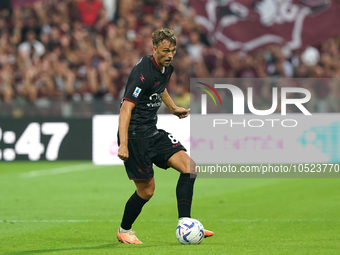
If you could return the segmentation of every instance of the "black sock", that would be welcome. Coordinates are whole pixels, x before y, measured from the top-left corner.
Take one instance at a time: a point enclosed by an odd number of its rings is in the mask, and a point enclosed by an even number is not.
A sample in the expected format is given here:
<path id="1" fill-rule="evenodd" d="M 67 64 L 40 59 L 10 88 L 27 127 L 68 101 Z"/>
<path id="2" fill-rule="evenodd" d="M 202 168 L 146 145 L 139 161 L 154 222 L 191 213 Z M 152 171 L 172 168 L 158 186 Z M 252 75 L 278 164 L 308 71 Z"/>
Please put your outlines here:
<path id="1" fill-rule="evenodd" d="M 145 203 L 149 201 L 147 200 L 145 200 L 138 196 L 137 191 L 129 198 L 129 199 L 126 204 L 122 221 L 121 226 L 123 229 L 127 230 L 131 229 L 132 225 L 140 213 Z"/>
<path id="2" fill-rule="evenodd" d="M 189 173 L 185 174 L 181 173 L 179 178 L 176 189 L 177 204 L 178 210 L 178 216 L 179 218 L 186 217 L 191 217 L 191 206 L 193 193 L 193 189 L 195 180 L 195 178 L 189 178 L 194 176 Z"/>

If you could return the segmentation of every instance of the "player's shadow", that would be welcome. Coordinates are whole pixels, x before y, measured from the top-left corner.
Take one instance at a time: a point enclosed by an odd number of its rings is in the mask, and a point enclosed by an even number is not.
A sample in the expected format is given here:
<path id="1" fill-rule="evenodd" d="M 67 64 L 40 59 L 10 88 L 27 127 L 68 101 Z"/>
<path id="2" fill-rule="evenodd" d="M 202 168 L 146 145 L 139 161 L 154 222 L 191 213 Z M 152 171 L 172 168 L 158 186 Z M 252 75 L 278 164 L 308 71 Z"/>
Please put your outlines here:
<path id="1" fill-rule="evenodd" d="M 126 246 L 126 245 L 118 243 L 114 244 L 110 244 L 102 245 L 91 247 L 77 247 L 69 248 L 49 249 L 34 250 L 22 251 L 5 253 L 4 255 L 22 255 L 39 254 L 56 252 L 71 251 L 79 251 L 84 250 L 84 252 L 90 252 L 91 250 L 95 250 L 108 249 L 117 248 L 122 246 Z M 132 245 L 134 246 L 129 246 L 129 249 L 137 248 L 139 248 L 137 249 L 151 247 L 147 245 Z M 126 250 L 116 249 L 113 254 L 126 254 Z"/>
<path id="2" fill-rule="evenodd" d="M 25 251 L 11 252 L 5 254 L 7 255 L 27 255 L 31 254 L 50 253 L 54 252 L 73 251 L 78 251 L 82 250 L 87 251 L 105 249 L 115 248 L 120 244 L 105 244 L 107 245 L 103 245 L 91 247 L 78 247 L 68 248 L 50 249 L 32 250 Z"/>

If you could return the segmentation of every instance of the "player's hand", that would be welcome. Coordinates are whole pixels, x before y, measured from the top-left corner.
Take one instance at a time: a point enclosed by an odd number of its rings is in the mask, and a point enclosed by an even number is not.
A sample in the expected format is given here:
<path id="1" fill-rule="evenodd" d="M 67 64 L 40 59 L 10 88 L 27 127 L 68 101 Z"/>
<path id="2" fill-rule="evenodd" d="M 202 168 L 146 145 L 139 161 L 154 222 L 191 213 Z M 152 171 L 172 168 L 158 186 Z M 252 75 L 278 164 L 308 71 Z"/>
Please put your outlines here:
<path id="1" fill-rule="evenodd" d="M 191 108 L 187 109 L 181 107 L 177 107 L 173 112 L 173 114 L 177 116 L 181 119 L 187 117 L 189 115 L 190 109 Z"/>
<path id="2" fill-rule="evenodd" d="M 125 162 L 128 158 L 129 156 L 128 147 L 123 145 L 119 147 L 118 152 L 118 157 Z"/>

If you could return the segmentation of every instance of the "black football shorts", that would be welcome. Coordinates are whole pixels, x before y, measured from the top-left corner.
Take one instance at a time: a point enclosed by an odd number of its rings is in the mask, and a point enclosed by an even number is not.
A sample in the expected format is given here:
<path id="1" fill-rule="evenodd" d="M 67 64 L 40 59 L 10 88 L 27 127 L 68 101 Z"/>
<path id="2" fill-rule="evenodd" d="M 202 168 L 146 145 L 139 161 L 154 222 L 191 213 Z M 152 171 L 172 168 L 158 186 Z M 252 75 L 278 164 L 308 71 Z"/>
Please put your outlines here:
<path id="1" fill-rule="evenodd" d="M 124 163 L 129 179 L 134 180 L 146 180 L 151 179 L 154 175 L 153 164 L 161 168 L 165 169 L 170 168 L 167 166 L 167 162 L 170 157 L 177 152 L 182 150 L 186 151 L 185 147 L 171 134 L 163 130 L 159 129 L 156 135 L 148 138 L 140 138 L 128 139 L 128 143 L 129 157 Z"/>

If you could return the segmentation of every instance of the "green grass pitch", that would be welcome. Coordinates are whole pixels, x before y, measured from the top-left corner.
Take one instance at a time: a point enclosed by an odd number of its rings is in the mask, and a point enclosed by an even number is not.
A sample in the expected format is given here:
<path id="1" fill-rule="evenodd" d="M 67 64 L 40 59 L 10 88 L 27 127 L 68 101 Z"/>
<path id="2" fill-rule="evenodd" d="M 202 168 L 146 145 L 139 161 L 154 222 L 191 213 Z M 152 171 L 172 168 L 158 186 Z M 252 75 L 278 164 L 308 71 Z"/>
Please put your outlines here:
<path id="1" fill-rule="evenodd" d="M 192 211 L 192 217 L 200 220 L 206 228 L 215 232 L 215 236 L 206 239 L 199 245 L 182 245 L 177 242 L 175 235 L 177 220 L 177 213 L 175 191 L 178 173 L 173 170 L 155 170 L 156 189 L 154 197 L 147 203 L 133 227 L 143 245 L 125 245 L 117 242 L 116 233 L 126 201 L 134 191 L 134 183 L 128 180 L 124 168 L 120 166 L 93 166 L 91 162 L 0 162 L 0 254 L 16 254 L 20 255 L 39 254 L 238 254 L 340 254 L 340 179 L 206 179 L 200 178 L 196 181 Z"/>

